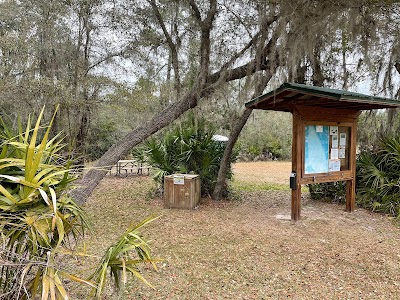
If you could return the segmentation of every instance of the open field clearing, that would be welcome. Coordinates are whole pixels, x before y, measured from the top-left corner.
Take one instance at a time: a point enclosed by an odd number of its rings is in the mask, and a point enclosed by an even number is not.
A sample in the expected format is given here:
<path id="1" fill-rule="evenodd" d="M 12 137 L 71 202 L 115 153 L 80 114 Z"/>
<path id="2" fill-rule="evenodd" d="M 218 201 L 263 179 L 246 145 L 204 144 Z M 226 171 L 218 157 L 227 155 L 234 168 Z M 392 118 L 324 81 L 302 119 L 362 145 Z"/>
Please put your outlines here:
<path id="1" fill-rule="evenodd" d="M 159 272 L 149 269 L 143 272 L 146 278 L 155 286 L 154 290 L 136 280 L 130 280 L 124 293 L 119 299 L 400 299 L 400 230 L 390 218 L 360 209 L 351 214 L 345 212 L 342 205 L 311 201 L 306 196 L 303 200 L 302 219 L 295 225 L 290 222 L 290 192 L 286 186 L 291 163 L 271 162 L 273 163 L 241 163 L 234 166 L 236 188 L 247 187 L 244 191 L 237 191 L 241 196 L 239 200 L 216 202 L 204 198 L 200 207 L 192 211 L 163 209 L 162 200 L 150 198 L 153 182 L 149 177 L 131 177 L 121 178 L 110 176 L 104 179 L 85 207 L 92 219 L 94 230 L 88 238 L 87 249 L 94 249 L 99 254 L 120 235 L 131 222 L 138 222 L 152 214 L 162 216 L 142 230 L 143 235 L 150 240 L 154 256 L 164 259 L 158 264 Z M 76 261 L 74 268 L 81 270 L 91 266 Z M 77 289 L 74 296 L 77 300 L 83 298 L 81 290 Z M 259 185 L 277 188 L 256 190 Z M 105 299 L 118 299 L 111 292 Z"/>
<path id="2" fill-rule="evenodd" d="M 291 162 L 273 161 L 268 162 L 241 162 L 234 164 L 233 170 L 235 175 L 235 180 L 239 182 L 255 184 L 271 183 L 272 184 L 281 184 L 288 185 L 290 172 L 291 172 Z"/>

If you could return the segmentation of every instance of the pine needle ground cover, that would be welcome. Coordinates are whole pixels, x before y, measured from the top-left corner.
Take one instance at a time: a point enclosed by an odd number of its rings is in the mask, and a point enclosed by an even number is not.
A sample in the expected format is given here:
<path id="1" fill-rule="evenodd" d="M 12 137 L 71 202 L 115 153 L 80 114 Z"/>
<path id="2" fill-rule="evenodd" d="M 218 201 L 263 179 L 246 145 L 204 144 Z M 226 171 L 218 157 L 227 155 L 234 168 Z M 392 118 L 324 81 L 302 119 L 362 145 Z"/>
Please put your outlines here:
<path id="1" fill-rule="evenodd" d="M 94 230 L 86 245 L 102 253 L 108 244 L 106 240 L 113 240 L 120 234 L 121 230 L 133 221 L 139 221 L 151 214 L 161 215 L 160 219 L 147 225 L 145 235 L 153 239 L 150 243 L 154 257 L 164 258 L 158 265 L 159 271 L 144 270 L 143 275 L 154 286 L 154 290 L 136 280 L 128 282 L 122 299 L 400 299 L 400 229 L 386 216 L 359 209 L 351 214 L 345 212 L 343 206 L 303 199 L 302 219 L 294 226 L 290 221 L 290 191 L 282 189 L 264 191 L 254 190 L 238 191 L 241 200 L 216 202 L 204 199 L 198 209 L 192 211 L 163 209 L 161 199 L 154 199 L 149 196 L 153 186 L 152 178 L 136 177 L 118 178 L 113 176 L 105 179 L 86 205 L 86 210 L 95 217 Z M 285 184 L 288 172 L 282 172 L 285 165 L 264 162 L 233 167 L 237 174 L 236 183 L 248 184 L 248 180 L 241 176 L 239 170 L 254 171 L 252 178 L 260 181 L 256 184 Z M 109 294 L 105 299 L 117 299 L 116 295 Z M 281 172 L 282 178 L 269 179 L 275 177 Z M 286 166 L 290 171 L 290 163 Z"/>

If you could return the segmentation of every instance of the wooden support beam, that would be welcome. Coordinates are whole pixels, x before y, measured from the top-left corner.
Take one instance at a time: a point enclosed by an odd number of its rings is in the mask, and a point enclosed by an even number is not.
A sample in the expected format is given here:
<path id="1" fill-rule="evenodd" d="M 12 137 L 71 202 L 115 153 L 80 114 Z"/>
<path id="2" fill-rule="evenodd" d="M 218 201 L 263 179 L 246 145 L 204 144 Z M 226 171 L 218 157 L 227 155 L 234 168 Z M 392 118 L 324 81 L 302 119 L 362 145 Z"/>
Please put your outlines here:
<path id="1" fill-rule="evenodd" d="M 297 186 L 297 190 L 292 190 L 291 210 L 291 220 L 296 222 L 300 219 L 301 211 L 301 186 L 299 183 Z"/>
<path id="2" fill-rule="evenodd" d="M 346 211 L 349 212 L 353 212 L 355 207 L 355 179 L 346 181 Z"/>
<path id="3" fill-rule="evenodd" d="M 346 181 L 346 211 L 351 212 L 353 212 L 355 208 L 355 185 L 356 163 L 356 145 L 357 135 L 356 137 L 357 131 L 357 118 L 353 123 L 352 127 L 350 141 L 350 149 L 349 153 L 350 157 L 350 164 L 349 168 L 351 173 L 354 174 L 354 178 L 351 180 Z"/>
<path id="4" fill-rule="evenodd" d="M 300 219 L 301 207 L 301 184 L 300 182 L 302 174 L 302 142 L 304 139 L 304 128 L 302 120 L 300 115 L 297 110 L 292 110 L 293 118 L 293 125 L 292 156 L 292 171 L 297 173 L 296 180 L 296 189 L 292 190 L 291 205 L 291 217 L 292 221 L 297 221 Z"/>

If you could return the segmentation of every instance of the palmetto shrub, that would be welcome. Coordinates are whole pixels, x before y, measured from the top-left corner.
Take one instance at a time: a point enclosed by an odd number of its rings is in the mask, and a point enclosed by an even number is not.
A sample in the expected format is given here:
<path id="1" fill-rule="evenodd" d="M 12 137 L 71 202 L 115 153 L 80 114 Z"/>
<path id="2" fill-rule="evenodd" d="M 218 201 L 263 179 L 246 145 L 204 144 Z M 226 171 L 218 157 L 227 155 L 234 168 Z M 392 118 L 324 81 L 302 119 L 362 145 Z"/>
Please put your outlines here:
<path id="1" fill-rule="evenodd" d="M 153 178 L 162 185 L 164 176 L 176 173 L 192 173 L 200 175 L 202 194 L 211 194 L 216 183 L 220 164 L 225 148 L 225 143 L 214 141 L 213 138 L 215 131 L 214 127 L 203 118 L 196 119 L 193 114 L 189 114 L 188 118 L 181 123 L 165 133 L 161 138 L 151 138 L 145 141 L 143 145 L 134 150 L 134 156 L 139 160 L 151 165 L 156 171 Z M 231 163 L 235 161 L 237 156 L 237 151 L 235 151 L 231 158 Z M 232 178 L 231 168 L 230 167 L 226 178 Z"/>
<path id="2" fill-rule="evenodd" d="M 126 274 L 130 273 L 142 279 L 137 264 L 145 262 L 152 262 L 148 246 L 138 234 L 138 229 L 153 219 L 148 219 L 136 226 L 132 226 L 116 243 L 110 246 L 93 275 L 86 279 L 82 279 L 61 270 L 57 265 L 57 258 L 61 255 L 79 255 L 69 247 L 74 244 L 73 241 L 83 236 L 87 224 L 84 211 L 66 194 L 67 185 L 74 179 L 70 174 L 67 163 L 58 154 L 62 147 L 62 140 L 59 135 L 50 139 L 50 126 L 40 127 L 44 110 L 42 110 L 33 128 L 30 121 L 24 130 L 19 125 L 19 133 L 13 134 L 3 122 L 0 127 L 0 295 L 0 299 L 49 299 L 68 299 L 68 293 L 63 284 L 63 278 L 91 286 L 97 298 L 101 296 L 108 274 L 111 273 L 117 284 L 126 280 Z"/>
<path id="3" fill-rule="evenodd" d="M 372 210 L 389 214 L 398 218 L 400 217 L 400 136 L 388 137 L 382 139 L 379 146 L 374 150 L 364 150 L 358 155 L 357 162 L 357 201 L 359 205 Z"/>
<path id="4" fill-rule="evenodd" d="M 357 155 L 356 186 L 356 200 L 358 205 L 367 209 L 378 212 L 386 213 L 398 218 L 400 217 L 400 136 L 395 137 L 386 137 L 380 140 L 380 144 L 370 149 L 363 150 Z M 345 182 L 336 182 L 334 183 L 312 184 L 309 187 L 310 194 L 313 199 L 329 199 L 341 202 L 345 202 Z"/>
<path id="5" fill-rule="evenodd" d="M 345 203 L 346 199 L 345 181 L 339 181 L 337 182 L 332 182 L 312 184 L 307 185 L 309 189 L 310 195 L 313 200 L 325 200 L 334 202 L 339 203 Z"/>

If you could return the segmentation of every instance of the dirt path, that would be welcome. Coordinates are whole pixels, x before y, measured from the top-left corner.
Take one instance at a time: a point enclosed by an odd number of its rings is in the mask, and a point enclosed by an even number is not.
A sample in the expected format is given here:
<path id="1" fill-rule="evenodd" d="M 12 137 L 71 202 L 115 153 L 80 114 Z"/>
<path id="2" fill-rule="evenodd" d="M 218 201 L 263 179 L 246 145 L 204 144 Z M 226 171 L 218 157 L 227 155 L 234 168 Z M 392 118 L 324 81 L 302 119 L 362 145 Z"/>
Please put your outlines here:
<path id="1" fill-rule="evenodd" d="M 88 241 L 88 248 L 104 249 L 104 240 L 110 241 L 117 237 L 130 222 L 138 221 L 152 213 L 163 216 L 143 231 L 145 235 L 152 240 L 151 245 L 155 255 L 164 259 L 159 265 L 159 272 L 144 270 L 145 277 L 156 286 L 155 290 L 148 288 L 137 281 L 129 282 L 125 293 L 126 299 L 400 299 L 400 231 L 389 218 L 360 209 L 351 214 L 345 212 L 342 206 L 303 199 L 302 219 L 295 225 L 290 221 L 290 192 L 285 191 L 245 192 L 241 201 L 215 203 L 206 199 L 196 210 L 190 211 L 162 209 L 162 200 L 145 198 L 152 185 L 149 178 L 116 178 L 110 177 L 103 181 L 86 206 L 92 216 L 100 216 L 94 226 L 96 234 Z M 287 183 L 287 164 L 273 163 L 274 168 L 273 174 L 262 174 L 264 163 L 235 164 L 235 174 L 243 180 L 270 178 L 280 183 Z M 102 235 L 104 239 L 95 238 Z"/>

